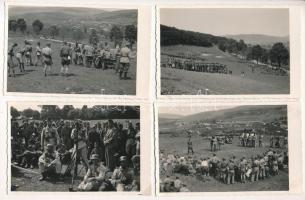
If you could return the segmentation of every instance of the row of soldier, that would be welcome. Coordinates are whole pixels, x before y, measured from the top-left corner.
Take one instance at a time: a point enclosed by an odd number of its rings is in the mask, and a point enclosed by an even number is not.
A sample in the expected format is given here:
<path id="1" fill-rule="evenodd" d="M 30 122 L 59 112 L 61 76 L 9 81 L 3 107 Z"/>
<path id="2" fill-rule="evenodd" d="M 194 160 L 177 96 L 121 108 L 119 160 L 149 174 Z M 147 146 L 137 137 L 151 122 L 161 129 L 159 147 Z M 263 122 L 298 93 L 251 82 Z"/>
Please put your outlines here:
<path id="1" fill-rule="evenodd" d="M 130 44 L 127 42 L 125 42 L 121 49 L 118 44 L 114 49 L 111 49 L 106 41 L 103 45 L 96 45 L 98 44 L 91 45 L 75 43 L 75 47 L 72 47 L 72 43 L 64 42 L 63 43 L 59 51 L 59 56 L 61 60 L 61 65 L 60 74 L 68 77 L 69 67 L 73 60 L 75 65 L 84 65 L 87 67 L 91 67 L 94 63 L 94 66 L 98 68 L 107 69 L 109 65 L 113 65 L 116 73 L 119 73 L 119 79 L 127 79 L 127 74 L 129 70 L 130 64 L 131 53 Z M 42 48 L 40 42 L 38 42 L 34 51 L 31 42 L 24 40 L 24 46 L 22 47 L 15 43 L 9 48 L 8 55 L 8 75 L 15 77 L 15 69 L 18 65 L 21 73 L 25 73 L 25 66 L 44 66 L 44 77 L 51 73 L 51 68 L 54 60 L 53 51 L 51 47 L 51 43 L 46 43 L 46 46 Z M 33 61 L 35 56 L 35 64 Z"/>
<path id="2" fill-rule="evenodd" d="M 86 172 L 84 180 L 79 187 L 80 190 L 135 190 L 139 187 L 140 159 L 140 125 L 138 122 L 135 127 L 130 121 L 126 121 L 126 127 L 121 123 L 110 120 L 102 124 L 99 122 L 92 127 L 89 122 L 83 122 L 80 120 L 73 122 L 60 120 L 56 122 L 51 120 L 43 122 L 30 122 L 24 121 L 20 126 L 17 121 L 12 123 L 12 128 L 11 132 L 12 140 L 12 161 L 22 167 L 29 167 L 34 168 L 39 167 L 41 175 L 41 180 L 52 179 L 57 179 L 66 175 L 72 175 L 77 162 L 81 162 Z"/>
<path id="3" fill-rule="evenodd" d="M 160 158 L 160 175 L 167 177 L 163 180 L 161 180 L 160 186 L 163 191 L 168 192 L 176 192 L 180 191 L 179 188 L 175 188 L 175 181 L 172 177 L 176 174 L 195 176 L 204 182 L 208 181 L 210 176 L 226 184 L 233 184 L 237 181 L 242 183 L 263 180 L 279 174 L 279 170 L 288 170 L 288 154 L 286 150 L 274 150 L 270 149 L 259 155 L 253 156 L 249 158 L 243 157 L 239 159 L 234 156 L 230 158 L 224 158 L 220 159 L 215 153 L 212 157 L 198 158 L 191 156 L 185 156 L 170 154 L 165 154 L 161 153 Z"/>
<path id="4" fill-rule="evenodd" d="M 184 58 L 180 58 L 171 56 L 168 56 L 168 60 L 166 66 L 166 67 L 171 68 L 181 69 L 183 70 L 200 72 L 215 73 L 220 73 L 224 74 L 233 73 L 229 70 L 228 70 L 226 65 L 219 63 L 207 63 L 200 60 Z"/>

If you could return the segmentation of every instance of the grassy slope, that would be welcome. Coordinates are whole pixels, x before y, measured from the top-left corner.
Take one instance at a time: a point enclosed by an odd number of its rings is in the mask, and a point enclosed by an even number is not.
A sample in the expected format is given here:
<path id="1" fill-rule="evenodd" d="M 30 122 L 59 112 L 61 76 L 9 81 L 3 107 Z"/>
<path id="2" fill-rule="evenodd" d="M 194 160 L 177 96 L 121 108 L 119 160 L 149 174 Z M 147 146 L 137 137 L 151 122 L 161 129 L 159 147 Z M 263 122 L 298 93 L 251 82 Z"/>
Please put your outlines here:
<path id="1" fill-rule="evenodd" d="M 27 73 L 23 74 L 18 74 L 16 78 L 8 77 L 8 92 L 21 92 L 44 93 L 66 93 L 89 94 L 101 94 L 101 89 L 105 89 L 105 94 L 123 94 L 136 95 L 136 58 L 131 60 L 129 77 L 132 79 L 126 80 L 119 80 L 118 74 L 115 74 L 114 70 L 104 70 L 92 68 L 90 69 L 79 66 L 70 65 L 70 71 L 71 75 L 68 77 L 57 76 L 60 71 L 61 60 L 59 56 L 59 50 L 62 44 L 55 42 L 51 42 L 51 47 L 53 50 L 53 62 L 54 62 L 52 70 L 54 74 L 53 76 L 44 77 L 42 67 L 30 67 L 26 66 Z M 24 39 L 28 39 L 30 38 L 18 37 L 9 38 L 8 43 L 9 47 L 13 42 L 17 42 L 22 48 Z M 48 42 L 45 40 L 40 40 L 43 47 Z M 34 48 L 37 40 L 36 38 L 32 43 Z M 20 70 L 16 68 L 17 74 Z"/>
<path id="2" fill-rule="evenodd" d="M 210 90 L 211 94 L 285 94 L 289 93 L 289 76 L 279 76 L 266 74 L 262 74 L 259 72 L 252 73 L 250 68 L 247 63 L 219 50 L 215 47 L 210 48 L 181 45 L 176 45 L 174 46 L 170 46 L 162 47 L 161 51 L 165 53 L 178 54 L 180 53 L 201 55 L 202 54 L 210 54 L 207 56 L 202 56 L 209 62 L 215 62 L 227 65 L 228 69 L 232 71 L 232 75 L 202 73 L 165 68 L 161 68 L 161 91 L 173 90 L 175 94 L 197 94 L 198 90 L 203 90 L 207 88 Z M 245 76 L 241 77 L 241 72 L 245 72 Z M 161 64 L 167 61 L 161 60 Z"/>

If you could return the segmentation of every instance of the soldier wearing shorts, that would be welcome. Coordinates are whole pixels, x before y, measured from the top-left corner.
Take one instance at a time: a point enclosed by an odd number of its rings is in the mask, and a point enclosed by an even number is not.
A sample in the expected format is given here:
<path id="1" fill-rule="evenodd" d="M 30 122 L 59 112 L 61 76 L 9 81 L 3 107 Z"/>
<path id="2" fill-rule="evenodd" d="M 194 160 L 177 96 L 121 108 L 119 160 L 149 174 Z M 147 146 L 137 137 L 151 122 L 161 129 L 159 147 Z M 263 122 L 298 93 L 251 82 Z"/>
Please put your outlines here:
<path id="1" fill-rule="evenodd" d="M 36 59 L 35 66 L 38 66 L 38 64 L 42 66 L 43 65 L 42 52 L 40 45 L 40 42 L 37 42 L 36 51 Z"/>
<path id="2" fill-rule="evenodd" d="M 61 63 L 62 67 L 61 68 L 61 75 L 63 75 L 67 76 L 70 63 L 71 59 L 71 47 L 66 43 L 68 42 L 64 42 L 62 47 L 60 51 Z"/>
<path id="3" fill-rule="evenodd" d="M 24 42 L 25 44 L 24 51 L 25 49 L 24 53 L 25 52 L 26 63 L 28 66 L 32 65 L 32 47 L 29 41 L 25 40 Z"/>
<path id="4" fill-rule="evenodd" d="M 47 71 L 49 71 L 50 73 L 51 69 L 51 65 L 53 64 L 52 57 L 52 52 L 51 45 L 52 44 L 48 43 L 45 48 L 42 49 L 42 52 L 44 64 L 44 75 L 47 76 Z"/>

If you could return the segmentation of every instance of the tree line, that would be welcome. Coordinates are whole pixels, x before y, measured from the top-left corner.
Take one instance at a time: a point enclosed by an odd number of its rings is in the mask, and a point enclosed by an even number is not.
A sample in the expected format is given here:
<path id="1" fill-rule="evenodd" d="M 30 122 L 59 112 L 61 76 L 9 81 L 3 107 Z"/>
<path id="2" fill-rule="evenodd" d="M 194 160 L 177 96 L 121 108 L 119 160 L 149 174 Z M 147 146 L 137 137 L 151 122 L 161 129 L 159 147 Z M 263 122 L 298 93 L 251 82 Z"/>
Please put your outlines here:
<path id="1" fill-rule="evenodd" d="M 251 60 L 255 60 L 259 65 L 259 62 L 266 64 L 270 64 L 279 68 L 289 65 L 289 50 L 284 44 L 280 42 L 273 44 L 271 48 L 267 48 L 263 47 L 259 44 L 255 45 L 246 44 L 244 40 L 240 40 L 238 41 L 234 39 L 224 37 L 216 36 L 209 34 L 183 30 L 172 27 L 161 25 L 160 30 L 161 38 L 160 40 L 161 46 L 174 45 L 180 44 L 197 46 L 210 47 L 215 46 L 223 52 L 227 52 L 231 54 L 238 54 L 243 59 Z"/>
<path id="2" fill-rule="evenodd" d="M 19 117 L 23 118 L 39 120 L 52 119 L 62 119 L 73 120 L 77 119 L 88 120 L 115 119 L 139 119 L 140 115 L 140 106 L 104 106 L 96 105 L 89 108 L 86 104 L 81 108 L 76 108 L 71 105 L 65 105 L 61 108 L 56 105 L 43 105 L 39 107 L 41 107 L 41 112 L 30 108 L 20 111 L 12 106 L 10 109 L 12 119 L 15 119 Z"/>
<path id="3" fill-rule="evenodd" d="M 56 37 L 61 37 L 62 40 L 65 40 L 69 38 L 73 39 L 75 42 L 79 42 L 86 38 L 88 34 L 88 44 L 97 44 L 100 40 L 101 35 L 108 37 L 116 44 L 121 44 L 124 39 L 128 41 L 133 45 L 137 40 L 137 27 L 134 25 L 126 25 L 124 26 L 112 25 L 110 31 L 100 30 L 95 29 L 97 28 L 89 28 L 85 26 L 84 27 L 74 26 L 73 27 L 63 26 L 56 25 L 56 24 L 45 27 L 43 23 L 38 18 L 32 22 L 32 29 L 34 34 L 38 35 L 42 34 L 42 32 L 47 34 L 53 39 Z M 9 19 L 8 23 L 8 27 L 9 31 L 16 32 L 21 32 L 22 34 L 29 33 L 29 28 L 27 22 L 23 17 L 18 19 Z"/>

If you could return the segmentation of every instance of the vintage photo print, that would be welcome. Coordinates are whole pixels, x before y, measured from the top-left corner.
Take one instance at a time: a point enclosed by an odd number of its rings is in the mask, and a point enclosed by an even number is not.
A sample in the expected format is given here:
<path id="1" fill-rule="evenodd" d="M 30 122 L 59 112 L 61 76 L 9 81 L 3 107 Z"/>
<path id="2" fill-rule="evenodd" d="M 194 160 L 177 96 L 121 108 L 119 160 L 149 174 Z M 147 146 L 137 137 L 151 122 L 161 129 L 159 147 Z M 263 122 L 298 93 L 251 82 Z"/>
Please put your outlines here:
<path id="1" fill-rule="evenodd" d="M 142 169 L 140 145 L 142 125 L 140 121 L 140 106 L 116 105 L 83 105 L 79 104 L 67 105 L 25 104 L 21 103 L 11 103 L 8 108 L 10 112 L 8 134 L 10 136 L 9 157 L 8 166 L 10 166 L 10 184 L 9 188 L 10 192 L 18 191 L 43 192 L 93 191 L 106 192 L 137 192 L 144 191 L 140 182 L 140 169 Z"/>
<path id="2" fill-rule="evenodd" d="M 138 8 L 100 7 L 97 6 L 93 8 L 81 7 L 56 7 L 32 5 L 7 5 L 7 72 L 6 76 L 7 84 L 7 92 L 30 93 L 87 94 L 120 95 L 136 95 L 137 86 L 138 19 Z"/>
<path id="3" fill-rule="evenodd" d="M 169 106 L 163 105 L 158 107 L 158 145 L 156 153 L 158 156 L 157 166 L 159 179 L 157 185 L 160 194 L 173 193 L 220 192 L 235 192 L 294 191 L 295 184 L 291 184 L 292 179 L 290 175 L 293 166 L 291 165 L 289 160 L 292 153 L 290 152 L 291 134 L 299 138 L 296 132 L 290 132 L 289 123 L 288 105 L 210 105 L 206 106 L 202 105 L 188 106 L 183 105 L 175 106 Z"/>
<path id="4" fill-rule="evenodd" d="M 290 94 L 291 83 L 290 68 L 291 63 L 290 54 L 290 15 L 289 8 L 228 8 L 224 7 L 210 8 L 184 8 L 180 7 L 174 8 L 165 8 L 161 7 L 159 10 L 159 32 L 160 36 L 159 40 L 160 48 L 158 53 L 160 70 L 160 91 L 161 95 L 245 95 Z"/>

